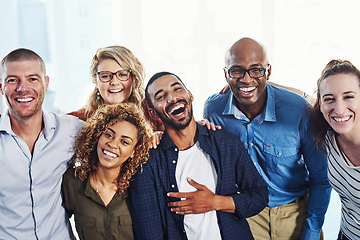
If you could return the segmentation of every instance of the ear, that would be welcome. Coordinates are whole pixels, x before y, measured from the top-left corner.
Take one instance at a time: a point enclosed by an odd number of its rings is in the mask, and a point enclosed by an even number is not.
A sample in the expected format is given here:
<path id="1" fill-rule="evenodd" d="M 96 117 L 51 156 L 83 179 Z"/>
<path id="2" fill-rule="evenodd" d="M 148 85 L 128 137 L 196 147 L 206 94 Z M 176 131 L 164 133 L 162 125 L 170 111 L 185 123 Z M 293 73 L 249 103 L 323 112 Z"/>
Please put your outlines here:
<path id="1" fill-rule="evenodd" d="M 194 98 L 190 90 L 187 90 L 191 100 L 192 103 L 194 99 Z"/>
<path id="2" fill-rule="evenodd" d="M 160 118 L 159 117 L 155 110 L 153 108 L 149 108 L 148 110 L 149 114 L 152 118 L 156 120 Z"/>
<path id="3" fill-rule="evenodd" d="M 271 69 L 272 71 L 271 64 L 270 67 L 268 69 L 268 74 L 266 78 L 266 80 L 269 80 L 271 73 Z"/>
<path id="4" fill-rule="evenodd" d="M 228 82 L 227 73 L 226 69 L 224 68 L 223 67 L 224 75 L 224 76 L 226 80 L 226 82 Z"/>
<path id="5" fill-rule="evenodd" d="M 98 90 L 99 87 L 99 82 L 98 78 L 95 78 L 94 80 L 95 86 Z"/>
<path id="6" fill-rule="evenodd" d="M 0 81 L 0 92 L 3 96 L 4 94 L 2 87 L 2 84 Z M 1 78 L 0 80 L 1 81 Z"/>
<path id="7" fill-rule="evenodd" d="M 45 86 L 45 92 L 47 92 L 49 84 L 49 78 L 47 75 L 45 78 L 44 84 L 45 84 L 44 88 Z"/>

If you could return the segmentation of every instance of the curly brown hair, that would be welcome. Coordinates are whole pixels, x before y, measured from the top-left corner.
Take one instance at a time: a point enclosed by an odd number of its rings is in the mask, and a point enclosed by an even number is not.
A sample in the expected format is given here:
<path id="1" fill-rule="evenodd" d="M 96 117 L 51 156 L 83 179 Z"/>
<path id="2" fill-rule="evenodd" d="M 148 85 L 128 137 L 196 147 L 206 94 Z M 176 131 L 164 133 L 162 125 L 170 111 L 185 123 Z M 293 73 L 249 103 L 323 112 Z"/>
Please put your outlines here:
<path id="1" fill-rule="evenodd" d="M 99 138 L 107 128 L 119 121 L 126 121 L 132 124 L 137 128 L 138 134 L 138 141 L 135 146 L 133 158 L 130 158 L 124 162 L 116 180 L 117 190 L 120 193 L 124 192 L 128 187 L 131 179 L 136 172 L 148 159 L 148 152 L 150 148 L 153 135 L 153 133 L 149 123 L 145 119 L 143 112 L 133 103 L 118 103 L 120 104 L 108 105 L 104 105 L 98 108 L 92 116 L 88 118 L 85 124 L 76 138 L 75 149 L 75 154 L 73 158 L 73 163 L 75 167 L 75 176 L 84 181 L 91 175 L 89 174 L 96 172 L 98 163 L 97 146 Z"/>
<path id="2" fill-rule="evenodd" d="M 322 71 L 321 76 L 317 82 L 316 97 L 316 101 L 313 108 L 312 115 L 313 130 L 315 139 L 317 144 L 318 148 L 325 152 L 324 142 L 327 146 L 329 144 L 327 141 L 326 135 L 328 131 L 334 134 L 334 131 L 325 119 L 320 109 L 320 104 L 321 98 L 320 91 L 320 87 L 324 79 L 330 76 L 343 73 L 348 74 L 352 74 L 356 76 L 359 80 L 359 87 L 360 85 L 360 72 L 349 60 L 344 60 L 334 59 L 329 62 Z"/>

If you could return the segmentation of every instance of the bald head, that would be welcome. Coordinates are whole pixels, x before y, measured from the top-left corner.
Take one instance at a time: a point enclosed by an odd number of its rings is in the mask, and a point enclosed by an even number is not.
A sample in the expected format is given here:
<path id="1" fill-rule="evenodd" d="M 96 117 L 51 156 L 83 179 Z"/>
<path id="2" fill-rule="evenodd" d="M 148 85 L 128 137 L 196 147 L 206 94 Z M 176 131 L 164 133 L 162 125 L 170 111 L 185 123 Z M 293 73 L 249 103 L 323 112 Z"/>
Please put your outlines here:
<path id="1" fill-rule="evenodd" d="M 250 38 L 242 38 L 234 43 L 226 53 L 225 56 L 225 66 L 229 68 L 229 67 L 233 65 L 234 61 L 234 59 L 244 59 L 242 60 L 256 59 L 257 62 L 262 63 L 265 67 L 269 64 L 266 52 L 263 46 L 258 42 Z"/>

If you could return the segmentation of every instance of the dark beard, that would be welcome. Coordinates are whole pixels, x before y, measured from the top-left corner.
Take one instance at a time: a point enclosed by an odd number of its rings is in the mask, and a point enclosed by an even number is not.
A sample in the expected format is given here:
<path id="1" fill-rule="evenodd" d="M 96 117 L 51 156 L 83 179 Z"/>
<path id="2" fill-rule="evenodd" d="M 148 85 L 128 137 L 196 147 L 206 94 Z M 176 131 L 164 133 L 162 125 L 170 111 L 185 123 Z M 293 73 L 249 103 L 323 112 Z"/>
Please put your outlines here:
<path id="1" fill-rule="evenodd" d="M 170 126 L 176 130 L 182 130 L 186 128 L 190 123 L 193 117 L 193 110 L 191 105 L 191 109 L 189 114 L 189 118 L 183 123 L 179 123 L 172 119 L 165 118 L 160 112 L 156 112 L 163 123 Z"/>

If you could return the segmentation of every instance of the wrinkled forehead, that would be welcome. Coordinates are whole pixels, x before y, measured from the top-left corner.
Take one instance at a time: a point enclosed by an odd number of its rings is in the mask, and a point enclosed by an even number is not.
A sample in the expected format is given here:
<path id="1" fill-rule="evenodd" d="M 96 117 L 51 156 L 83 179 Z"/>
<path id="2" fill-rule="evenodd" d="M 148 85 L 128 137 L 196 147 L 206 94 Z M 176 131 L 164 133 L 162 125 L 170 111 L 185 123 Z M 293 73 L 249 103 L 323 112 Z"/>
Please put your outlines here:
<path id="1" fill-rule="evenodd" d="M 20 75 L 27 75 L 36 74 L 42 77 L 45 77 L 45 72 L 44 68 L 39 60 L 35 59 L 20 59 L 22 60 L 11 61 L 7 61 L 2 64 L 1 69 L 1 74 L 6 76 L 13 75 L 15 76 Z"/>
<path id="2" fill-rule="evenodd" d="M 150 84 L 148 88 L 148 92 L 150 96 L 154 96 L 157 92 L 161 91 L 165 91 L 175 86 L 179 86 L 179 85 L 185 88 L 185 87 L 182 83 L 176 76 L 172 75 L 165 75 L 160 77 Z"/>

